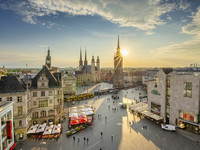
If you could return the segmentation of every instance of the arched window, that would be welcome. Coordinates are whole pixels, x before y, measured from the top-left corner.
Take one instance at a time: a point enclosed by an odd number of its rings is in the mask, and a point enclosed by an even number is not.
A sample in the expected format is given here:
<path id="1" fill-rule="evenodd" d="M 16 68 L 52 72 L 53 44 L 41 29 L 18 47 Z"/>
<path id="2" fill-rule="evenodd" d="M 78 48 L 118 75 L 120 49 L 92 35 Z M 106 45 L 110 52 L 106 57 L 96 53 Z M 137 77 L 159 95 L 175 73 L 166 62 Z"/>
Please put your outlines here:
<path id="1" fill-rule="evenodd" d="M 22 125 L 22 120 L 19 120 L 19 127 L 23 126 Z"/>
<path id="2" fill-rule="evenodd" d="M 54 110 L 49 110 L 48 112 L 48 116 L 53 116 L 54 114 Z"/>
<path id="3" fill-rule="evenodd" d="M 46 117 L 46 111 L 42 110 L 44 111 L 41 111 L 41 117 Z"/>

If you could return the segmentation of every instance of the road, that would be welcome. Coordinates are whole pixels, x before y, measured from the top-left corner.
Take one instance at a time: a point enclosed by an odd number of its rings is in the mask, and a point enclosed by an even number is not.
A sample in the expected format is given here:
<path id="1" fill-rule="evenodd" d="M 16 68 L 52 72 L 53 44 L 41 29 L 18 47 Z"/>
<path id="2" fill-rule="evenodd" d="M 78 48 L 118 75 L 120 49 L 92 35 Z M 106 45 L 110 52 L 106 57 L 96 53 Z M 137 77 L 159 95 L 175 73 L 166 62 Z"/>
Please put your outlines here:
<path id="1" fill-rule="evenodd" d="M 96 97 L 92 99 L 86 100 L 81 101 L 79 105 L 87 103 L 93 105 L 95 108 L 95 113 L 94 118 L 93 127 L 89 127 L 85 130 L 75 134 L 76 138 L 75 142 L 72 137 L 66 137 L 65 132 L 67 129 L 67 120 L 63 123 L 64 129 L 61 137 L 58 141 L 50 140 L 44 141 L 47 143 L 45 144 L 40 141 L 31 141 L 27 140 L 23 145 L 23 149 L 28 149 L 37 150 L 41 149 L 44 150 L 48 149 L 49 150 L 99 150 L 100 148 L 103 150 L 134 150 L 132 149 L 140 150 L 156 150 L 160 149 L 165 150 L 175 150 L 179 149 L 190 150 L 195 150 L 199 149 L 199 145 L 192 141 L 182 136 L 175 132 L 171 132 L 162 130 L 159 125 L 149 120 L 145 119 L 141 119 L 129 112 L 129 110 L 125 108 L 125 109 L 119 107 L 118 103 L 123 101 L 129 103 L 134 99 L 138 100 L 141 92 L 141 96 L 145 96 L 145 92 L 138 90 L 132 89 L 127 90 L 123 90 L 119 92 L 119 98 L 114 104 L 111 95 L 105 95 L 98 98 Z M 104 83 L 98 87 L 101 88 L 106 88 L 106 83 Z M 85 137 L 89 137 L 89 141 L 88 143 L 82 139 Z M 147 124 L 147 130 L 142 128 L 143 124 Z M 129 121 L 134 121 L 136 122 L 133 124 L 129 124 Z M 76 137 L 80 137 L 80 142 L 78 142 Z M 112 108 L 118 108 L 115 112 Z M 102 131 L 104 136 L 99 135 Z M 100 114 L 101 118 L 96 117 Z M 105 115 L 108 118 L 105 121 Z M 113 139 L 112 141 L 111 135 L 113 135 Z M 110 104 L 110 108 L 108 107 Z"/>

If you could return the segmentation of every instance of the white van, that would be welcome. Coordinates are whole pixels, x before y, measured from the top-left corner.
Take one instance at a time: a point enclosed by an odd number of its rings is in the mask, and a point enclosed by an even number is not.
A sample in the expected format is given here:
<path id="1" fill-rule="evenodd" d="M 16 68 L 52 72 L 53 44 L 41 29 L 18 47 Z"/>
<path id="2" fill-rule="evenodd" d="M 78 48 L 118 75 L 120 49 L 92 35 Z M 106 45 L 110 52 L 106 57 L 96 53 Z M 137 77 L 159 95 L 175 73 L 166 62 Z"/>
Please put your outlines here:
<path id="1" fill-rule="evenodd" d="M 161 123 L 161 128 L 165 130 L 174 131 L 176 131 L 176 127 L 172 125 L 162 124 Z"/>

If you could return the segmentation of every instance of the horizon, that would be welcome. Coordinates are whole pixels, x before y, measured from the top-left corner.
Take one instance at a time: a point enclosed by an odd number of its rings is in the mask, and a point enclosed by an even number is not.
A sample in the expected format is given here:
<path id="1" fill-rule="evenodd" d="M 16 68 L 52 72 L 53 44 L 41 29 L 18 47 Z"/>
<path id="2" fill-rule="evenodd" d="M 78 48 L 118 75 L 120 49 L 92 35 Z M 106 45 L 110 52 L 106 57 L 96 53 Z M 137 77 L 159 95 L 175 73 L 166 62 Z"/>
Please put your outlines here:
<path id="1" fill-rule="evenodd" d="M 53 66 L 57 66 L 61 68 L 72 67 L 77 67 L 79 62 L 79 53 L 81 48 L 83 52 L 87 50 L 87 59 L 90 65 L 92 56 L 100 56 L 100 67 L 114 67 L 113 61 L 117 46 L 117 35 L 120 35 L 120 44 L 121 50 L 126 50 L 128 55 L 123 58 L 124 67 L 140 68 L 169 67 L 185 67 L 195 63 L 200 64 L 199 56 L 200 44 L 200 1 L 196 0 L 192 1 L 181 0 L 165 1 L 160 0 L 154 1 L 139 0 L 135 1 L 122 1 L 112 2 L 112 7 L 110 2 L 104 0 L 92 2 L 86 1 L 84 2 L 80 1 L 76 2 L 64 0 L 58 1 L 36 1 L 30 0 L 26 1 L 22 0 L 17 1 L 11 0 L 1 2 L 0 7 L 0 16 L 1 20 L 0 27 L 0 67 L 4 66 L 7 68 L 25 68 L 26 64 L 31 68 L 39 68 L 45 64 L 45 58 L 47 53 L 48 47 L 50 47 Z"/>

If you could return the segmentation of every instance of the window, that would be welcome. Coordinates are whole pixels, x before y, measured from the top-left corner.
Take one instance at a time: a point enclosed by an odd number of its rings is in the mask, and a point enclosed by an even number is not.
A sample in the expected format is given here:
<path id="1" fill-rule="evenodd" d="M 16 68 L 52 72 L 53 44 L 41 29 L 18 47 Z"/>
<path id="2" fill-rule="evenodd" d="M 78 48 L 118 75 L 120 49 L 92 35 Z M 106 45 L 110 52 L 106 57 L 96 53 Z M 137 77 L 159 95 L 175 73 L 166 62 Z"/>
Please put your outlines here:
<path id="1" fill-rule="evenodd" d="M 40 109 L 42 107 L 48 107 L 48 100 L 41 100 L 39 101 L 39 105 Z"/>
<path id="2" fill-rule="evenodd" d="M 7 101 L 12 101 L 12 97 L 7 97 Z"/>
<path id="3" fill-rule="evenodd" d="M 155 78 L 155 87 L 157 87 L 158 81 L 157 75 Z"/>
<path id="4" fill-rule="evenodd" d="M 49 91 L 49 96 L 53 96 L 53 91 Z"/>
<path id="5" fill-rule="evenodd" d="M 33 97 L 37 97 L 37 92 L 33 92 Z"/>
<path id="6" fill-rule="evenodd" d="M 46 117 L 46 111 L 41 111 L 41 117 Z"/>
<path id="7" fill-rule="evenodd" d="M 6 122 L 6 114 L 2 116 L 1 119 L 1 126 L 3 126 Z"/>
<path id="8" fill-rule="evenodd" d="M 17 98 L 17 102 L 22 102 L 22 96 L 18 96 Z"/>
<path id="9" fill-rule="evenodd" d="M 192 98 L 192 82 L 184 82 L 184 97 Z"/>
<path id="10" fill-rule="evenodd" d="M 42 82 L 42 86 L 45 86 L 44 82 L 43 84 Z"/>
<path id="11" fill-rule="evenodd" d="M 19 120 L 19 127 L 23 126 L 22 125 L 22 120 Z"/>
<path id="12" fill-rule="evenodd" d="M 33 117 L 32 115 L 33 118 L 38 118 L 38 112 L 34 112 L 32 113 Z"/>
<path id="13" fill-rule="evenodd" d="M 11 120 L 12 116 L 11 112 L 10 110 L 7 114 L 7 119 L 10 120 Z"/>
<path id="14" fill-rule="evenodd" d="M 49 110 L 48 112 L 48 116 L 53 116 L 54 114 L 54 110 Z"/>
<path id="15" fill-rule="evenodd" d="M 37 101 L 35 101 L 34 100 L 33 105 L 37 105 Z"/>
<path id="16" fill-rule="evenodd" d="M 28 101 L 30 97 L 28 93 L 27 97 Z"/>
<path id="17" fill-rule="evenodd" d="M 18 116 L 24 115 L 23 114 L 23 107 L 22 106 L 18 106 Z"/>
<path id="18" fill-rule="evenodd" d="M 2 98 L 0 98 L 0 101 L 2 101 Z"/>
<path id="19" fill-rule="evenodd" d="M 52 100 L 49 100 L 49 104 L 52 104 Z"/>
<path id="20" fill-rule="evenodd" d="M 41 96 L 45 96 L 45 91 L 41 91 Z"/>

